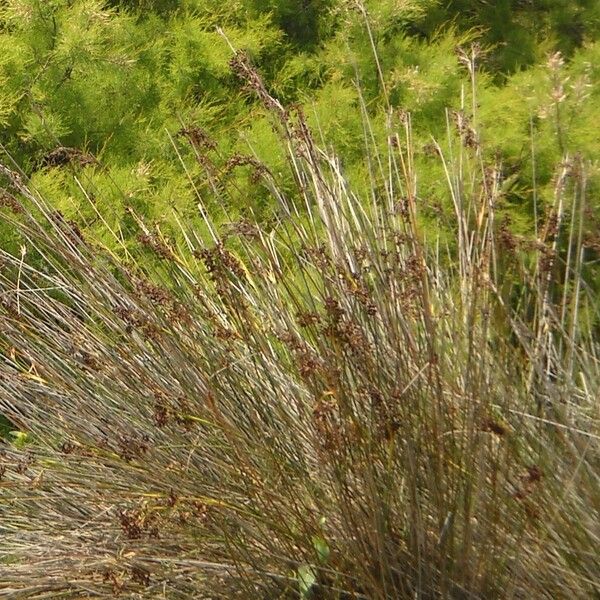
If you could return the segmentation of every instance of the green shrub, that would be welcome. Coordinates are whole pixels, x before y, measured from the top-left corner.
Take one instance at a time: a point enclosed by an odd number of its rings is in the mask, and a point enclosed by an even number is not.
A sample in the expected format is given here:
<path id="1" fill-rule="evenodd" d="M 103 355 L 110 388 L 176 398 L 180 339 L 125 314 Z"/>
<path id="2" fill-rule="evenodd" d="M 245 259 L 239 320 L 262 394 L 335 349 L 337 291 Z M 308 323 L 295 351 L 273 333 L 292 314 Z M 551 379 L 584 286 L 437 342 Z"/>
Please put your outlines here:
<path id="1" fill-rule="evenodd" d="M 315 131 L 334 147 L 354 188 L 363 196 L 370 193 L 368 157 L 364 148 L 363 112 L 379 125 L 373 133 L 384 153 L 386 145 L 385 116 L 390 108 L 412 113 L 416 161 L 430 166 L 421 169 L 421 188 L 433 207 L 444 203 L 443 171 L 419 149 L 446 137 L 445 109 L 462 110 L 472 116 L 472 90 L 465 49 L 476 39 L 480 47 L 474 66 L 478 104 L 475 126 L 484 137 L 489 160 L 500 160 L 509 191 L 504 210 L 513 233 L 534 238 L 536 221 L 552 202 L 554 166 L 566 153 L 594 161 L 600 151 L 591 123 L 600 120 L 598 97 L 598 30 L 600 19 L 596 2 L 552 0 L 543 3 L 503 2 L 490 3 L 380 0 L 361 3 L 338 0 L 298 3 L 290 0 L 219 2 L 134 2 L 7 0 L 0 8 L 0 137 L 4 151 L 32 177 L 32 186 L 51 187 L 54 207 L 79 219 L 81 229 L 102 236 L 93 218 L 90 226 L 88 196 L 96 198 L 96 211 L 126 236 L 129 217 L 125 209 L 129 200 L 148 221 L 170 213 L 174 205 L 188 217 L 195 213 L 195 196 L 184 173 L 171 167 L 181 154 L 193 180 L 205 174 L 196 152 L 176 133 L 199 126 L 217 143 L 211 156 L 218 174 L 224 167 L 218 156 L 255 154 L 274 172 L 284 175 L 283 188 L 293 188 L 293 174 L 284 166 L 278 146 L 272 143 L 269 120 L 251 95 L 241 92 L 228 67 L 232 47 L 249 52 L 264 76 L 267 89 L 286 104 L 300 103 Z M 214 201 L 225 202 L 233 215 L 256 209 L 264 220 L 277 207 L 243 169 L 235 172 L 237 193 Z M 81 173 L 73 162 L 79 183 L 48 167 L 47 156 L 64 147 L 95 156 L 96 162 Z M 429 231 L 434 234 L 445 226 L 442 219 L 429 218 Z M 179 235 L 176 221 L 159 225 L 172 236 Z M 588 173 L 589 186 L 598 186 L 597 172 Z M 0 240 L 12 235 L 0 227 Z"/>

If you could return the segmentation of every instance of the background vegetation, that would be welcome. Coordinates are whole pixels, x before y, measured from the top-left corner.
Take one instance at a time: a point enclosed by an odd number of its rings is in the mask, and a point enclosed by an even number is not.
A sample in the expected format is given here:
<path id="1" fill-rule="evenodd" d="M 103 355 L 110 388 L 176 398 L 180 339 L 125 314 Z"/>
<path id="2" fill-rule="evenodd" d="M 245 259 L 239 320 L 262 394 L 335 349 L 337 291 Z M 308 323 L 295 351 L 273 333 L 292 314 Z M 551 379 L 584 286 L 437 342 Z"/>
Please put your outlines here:
<path id="1" fill-rule="evenodd" d="M 215 178 L 234 177 L 236 194 L 217 198 L 212 192 L 207 202 L 226 204 L 231 216 L 270 212 L 268 193 L 249 176 L 248 169 L 227 169 L 227 160 L 235 153 L 255 155 L 273 171 L 292 179 L 263 109 L 242 89 L 228 67 L 232 48 L 248 51 L 266 86 L 283 104 L 300 103 L 326 144 L 333 145 L 352 184 L 366 193 L 368 166 L 365 161 L 363 113 L 382 116 L 391 107 L 412 112 L 416 158 L 424 166 L 421 176 L 423 198 L 433 231 L 445 225 L 445 218 L 436 216 L 446 200 L 439 163 L 428 156 L 431 138 L 446 138 L 446 110 L 466 110 L 466 118 L 475 120 L 489 156 L 501 165 L 505 193 L 503 201 L 515 232 L 530 235 L 552 197 L 554 166 L 567 154 L 596 159 L 599 140 L 590 124 L 598 122 L 600 8 L 596 1 L 484 2 L 386 0 L 363 3 L 336 0 L 203 2 L 133 2 L 5 0 L 0 10 L 0 118 L 2 146 L 61 211 L 101 237 L 104 227 L 96 211 L 125 237 L 131 237 L 127 208 L 132 207 L 151 224 L 175 235 L 172 210 L 187 220 L 197 218 L 195 195 L 188 178 L 202 178 L 204 170 L 182 130 L 199 127 L 211 138 L 210 155 Z M 475 40 L 481 45 L 474 64 L 478 73 L 474 89 L 464 60 L 456 54 Z M 77 153 L 72 170 L 55 168 L 65 163 L 60 146 Z M 178 154 L 188 163 L 188 176 L 179 168 Z M 384 130 L 374 132 L 380 144 L 387 144 Z M 588 184 L 597 187 L 595 172 Z"/>

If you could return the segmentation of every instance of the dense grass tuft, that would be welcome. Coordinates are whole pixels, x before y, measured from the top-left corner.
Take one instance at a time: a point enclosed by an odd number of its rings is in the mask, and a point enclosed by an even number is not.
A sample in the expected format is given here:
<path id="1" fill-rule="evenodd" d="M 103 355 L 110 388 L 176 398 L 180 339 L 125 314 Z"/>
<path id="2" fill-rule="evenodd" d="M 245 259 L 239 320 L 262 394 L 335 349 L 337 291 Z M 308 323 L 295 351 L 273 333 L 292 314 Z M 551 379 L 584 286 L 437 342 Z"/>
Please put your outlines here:
<path id="1" fill-rule="evenodd" d="M 582 240 L 577 238 L 585 200 L 585 164 L 568 157 L 557 169 L 555 205 L 539 224 L 538 242 L 527 247 L 495 220 L 495 207 L 502 194 L 501 168 L 485 162 L 476 131 L 456 114 L 458 130 L 451 153 L 433 145 L 446 170 L 456 240 L 445 248 L 422 234 L 417 172 L 413 168 L 410 114 L 389 114 L 389 155 L 371 154 L 373 197 L 355 198 L 336 159 L 316 144 L 301 113 L 283 108 L 267 91 L 243 55 L 233 65 L 272 113 L 296 176 L 296 189 L 284 192 L 268 169 L 246 159 L 278 205 L 277 217 L 268 225 L 246 220 L 218 228 L 207 214 L 203 233 L 182 226 L 186 247 L 178 247 L 139 220 L 141 249 L 124 248 L 118 259 L 59 216 L 13 170 L 1 167 L 17 212 L 5 213 L 24 243 L 19 253 L 2 252 L 0 276 L 0 408 L 18 432 L 0 450 L 0 595 L 7 598 L 281 598 L 590 598 L 600 593 L 597 566 L 600 514 L 598 395 L 600 374 L 593 328 L 596 305 L 581 276 Z M 154 259 L 137 261 L 136 251 Z"/>

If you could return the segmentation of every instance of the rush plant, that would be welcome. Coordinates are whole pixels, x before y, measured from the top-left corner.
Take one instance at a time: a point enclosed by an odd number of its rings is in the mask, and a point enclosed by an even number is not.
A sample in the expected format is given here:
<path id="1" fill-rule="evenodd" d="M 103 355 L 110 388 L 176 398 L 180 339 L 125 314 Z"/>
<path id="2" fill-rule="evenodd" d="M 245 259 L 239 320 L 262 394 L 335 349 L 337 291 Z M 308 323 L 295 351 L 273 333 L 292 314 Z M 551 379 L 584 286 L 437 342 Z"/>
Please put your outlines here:
<path id="1" fill-rule="evenodd" d="M 368 142 L 372 124 L 365 115 L 371 195 L 359 199 L 349 187 L 337 159 L 317 144 L 301 111 L 284 107 L 269 93 L 243 53 L 231 65 L 270 114 L 295 177 L 293 189 L 279 187 L 276 175 L 253 158 L 235 158 L 235 167 L 252 168 L 278 208 L 267 223 L 209 215 L 198 197 L 203 227 L 182 226 L 178 244 L 130 210 L 139 245 L 126 244 L 116 230 L 111 252 L 56 212 L 13 168 L 1 167 L 18 251 L 3 250 L 0 274 L 0 408 L 18 433 L 0 449 L 0 594 L 7 598 L 304 598 L 343 599 L 590 598 L 600 593 L 597 566 L 600 507 L 598 404 L 600 373 L 594 327 L 597 304 L 583 276 L 582 220 L 585 214 L 587 164 L 566 155 L 556 171 L 554 205 L 541 219 L 535 244 L 515 237 L 495 215 L 502 192 L 501 168 L 484 157 L 478 132 L 464 112 L 448 118 L 449 140 L 431 145 L 447 181 L 448 221 L 456 239 L 445 245 L 424 230 L 410 114 L 390 110 L 386 116 L 387 150 Z"/>

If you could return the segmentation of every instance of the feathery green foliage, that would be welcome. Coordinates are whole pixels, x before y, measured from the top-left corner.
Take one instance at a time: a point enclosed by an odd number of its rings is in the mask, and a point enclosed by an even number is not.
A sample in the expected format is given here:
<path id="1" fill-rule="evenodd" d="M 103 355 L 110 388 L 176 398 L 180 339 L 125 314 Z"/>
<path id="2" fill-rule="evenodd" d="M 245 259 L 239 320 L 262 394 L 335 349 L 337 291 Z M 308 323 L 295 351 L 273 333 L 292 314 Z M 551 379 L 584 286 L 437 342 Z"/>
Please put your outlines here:
<path id="1" fill-rule="evenodd" d="M 592 161 L 600 150 L 598 141 L 589 124 L 599 121 L 598 33 L 600 14 L 597 2 L 548 0 L 541 5 L 512 1 L 490 3 L 380 0 L 369 2 L 274 0 L 267 2 L 132 2 L 9 0 L 0 8 L 0 142 L 40 189 L 47 191 L 55 206 L 94 235 L 101 235 L 96 212 L 128 236 L 128 204 L 175 236 L 179 226 L 167 216 L 176 208 L 185 219 L 198 217 L 189 178 L 173 167 L 178 155 L 193 160 L 196 153 L 176 135 L 181 130 L 201 126 L 214 142 L 215 177 L 230 173 L 216 155 L 254 154 L 275 172 L 283 172 L 290 187 L 294 175 L 287 171 L 263 109 L 241 90 L 227 68 L 232 46 L 248 52 L 265 77 L 267 88 L 284 103 L 301 102 L 311 124 L 336 151 L 353 186 L 368 195 L 371 184 L 363 140 L 363 111 L 383 123 L 388 106 L 412 112 L 416 160 L 429 165 L 421 170 L 422 187 L 435 212 L 444 195 L 439 164 L 424 157 L 433 137 L 445 138 L 445 109 L 472 111 L 471 59 L 460 54 L 476 38 L 481 46 L 474 64 L 478 103 L 475 126 L 485 132 L 487 152 L 500 159 L 507 188 L 505 212 L 513 233 L 535 237 L 536 222 L 552 202 L 554 166 L 562 156 L 579 154 Z M 259 212 L 268 219 L 268 195 L 242 170 L 234 174 L 239 193 L 217 199 L 235 213 Z M 80 182 L 57 173 L 69 160 L 47 160 L 63 146 L 95 157 L 97 162 L 70 160 Z M 190 178 L 201 176 L 203 165 L 191 165 Z M 384 130 L 374 132 L 383 148 L 387 142 Z M 432 232 L 444 227 L 443 219 L 432 219 Z M 93 217 L 82 189 L 94 199 Z M 596 172 L 589 174 L 589 186 L 598 187 Z M 571 60 L 564 65 L 556 50 Z"/>

